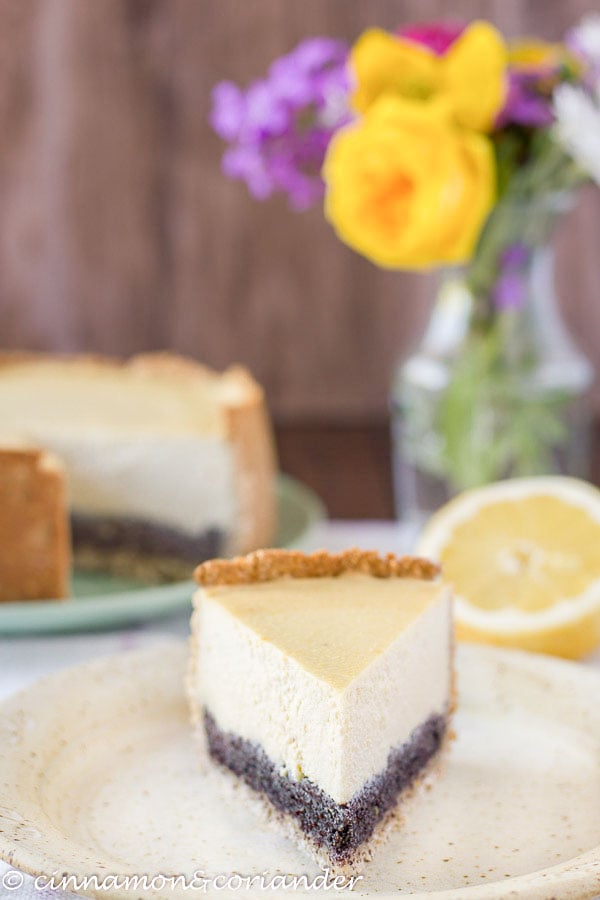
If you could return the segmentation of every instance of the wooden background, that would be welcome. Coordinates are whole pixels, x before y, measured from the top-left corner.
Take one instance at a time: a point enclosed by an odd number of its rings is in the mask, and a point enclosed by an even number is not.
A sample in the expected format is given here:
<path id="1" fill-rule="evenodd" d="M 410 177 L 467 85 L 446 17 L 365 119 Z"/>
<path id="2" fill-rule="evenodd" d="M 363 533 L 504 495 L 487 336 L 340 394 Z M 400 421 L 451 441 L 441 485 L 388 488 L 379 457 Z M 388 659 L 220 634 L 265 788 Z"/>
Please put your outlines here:
<path id="1" fill-rule="evenodd" d="M 263 73 L 272 58 L 308 35 L 324 33 L 352 39 L 370 23 L 391 28 L 407 19 L 489 17 L 511 35 L 530 32 L 554 39 L 598 0 L 368 0 L 5 0 L 0 0 L 0 346 L 126 353 L 168 347 L 221 367 L 236 359 L 247 363 L 265 384 L 278 421 L 367 421 L 385 417 L 386 391 L 394 358 L 414 341 L 425 320 L 430 287 L 425 277 L 380 271 L 339 244 L 318 210 L 300 215 L 289 212 L 281 199 L 259 204 L 249 199 L 243 186 L 226 180 L 219 172 L 220 145 L 207 126 L 210 88 L 221 77 L 245 82 Z M 600 199 L 590 190 L 561 236 L 559 278 L 567 318 L 589 354 L 600 364 Z"/>

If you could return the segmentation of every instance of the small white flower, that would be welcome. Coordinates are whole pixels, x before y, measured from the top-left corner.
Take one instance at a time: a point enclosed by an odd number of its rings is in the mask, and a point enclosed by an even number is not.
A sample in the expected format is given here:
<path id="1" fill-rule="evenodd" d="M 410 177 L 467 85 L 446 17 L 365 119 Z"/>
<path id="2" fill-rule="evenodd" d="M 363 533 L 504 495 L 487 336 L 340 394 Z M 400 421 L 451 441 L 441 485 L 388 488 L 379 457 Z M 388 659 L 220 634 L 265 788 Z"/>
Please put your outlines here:
<path id="1" fill-rule="evenodd" d="M 600 13 L 591 13 L 583 17 L 582 21 L 568 34 L 568 43 L 587 60 L 594 69 L 600 69 Z"/>
<path id="2" fill-rule="evenodd" d="M 559 141 L 583 170 L 587 173 L 600 185 L 600 92 L 592 93 L 581 88 L 565 84 L 557 87 L 554 93 L 555 135 Z"/>

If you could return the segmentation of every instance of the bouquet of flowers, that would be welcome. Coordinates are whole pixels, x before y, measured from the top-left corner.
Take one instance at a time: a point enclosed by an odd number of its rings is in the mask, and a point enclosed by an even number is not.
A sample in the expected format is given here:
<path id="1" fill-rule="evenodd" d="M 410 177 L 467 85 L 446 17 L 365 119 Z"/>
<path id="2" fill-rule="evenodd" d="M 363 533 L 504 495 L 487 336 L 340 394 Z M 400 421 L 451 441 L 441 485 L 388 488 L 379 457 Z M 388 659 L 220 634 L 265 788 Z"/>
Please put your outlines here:
<path id="1" fill-rule="evenodd" d="M 243 90 L 227 81 L 213 89 L 212 127 L 229 144 L 223 157 L 223 172 L 244 181 L 258 200 L 283 191 L 296 211 L 323 201 L 325 216 L 343 241 L 379 266 L 415 270 L 462 266 L 462 292 L 469 295 L 469 322 L 453 360 L 445 386 L 428 413 L 421 408 L 411 439 L 424 467 L 456 489 L 507 475 L 542 471 L 548 467 L 547 448 L 561 439 L 557 409 L 565 398 L 556 392 L 543 396 L 522 390 L 535 364 L 529 345 L 507 358 L 507 325 L 528 302 L 528 277 L 535 252 L 544 242 L 570 191 L 588 179 L 600 180 L 600 16 L 590 15 L 559 44 L 524 39 L 510 43 L 489 23 L 412 25 L 393 33 L 374 28 L 364 32 L 350 49 L 337 39 L 309 38 L 272 65 L 267 76 Z M 410 398 L 404 397 L 403 408 L 410 425 Z"/>

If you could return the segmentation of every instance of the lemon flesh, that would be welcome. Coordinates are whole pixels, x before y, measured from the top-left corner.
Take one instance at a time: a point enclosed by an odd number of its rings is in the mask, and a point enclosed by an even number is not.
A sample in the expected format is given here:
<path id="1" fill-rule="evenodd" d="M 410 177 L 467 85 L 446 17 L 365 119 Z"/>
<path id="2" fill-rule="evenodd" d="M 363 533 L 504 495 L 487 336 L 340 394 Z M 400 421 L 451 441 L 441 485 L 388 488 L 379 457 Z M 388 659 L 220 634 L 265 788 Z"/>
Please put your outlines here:
<path id="1" fill-rule="evenodd" d="M 483 508 L 471 519 L 457 525 L 440 555 L 445 577 L 454 584 L 464 598 L 490 611 L 512 606 L 529 613 L 544 610 L 559 602 L 581 595 L 591 583 L 600 579 L 600 523 L 594 521 L 588 512 L 568 504 L 556 497 L 539 495 L 524 499 L 493 503 Z"/>
<path id="2" fill-rule="evenodd" d="M 581 481 L 558 476 L 509 480 L 461 494 L 437 512 L 427 524 L 416 551 L 441 563 L 444 577 L 453 587 L 456 597 L 457 634 L 459 638 L 576 658 L 586 654 L 600 644 L 600 491 Z"/>

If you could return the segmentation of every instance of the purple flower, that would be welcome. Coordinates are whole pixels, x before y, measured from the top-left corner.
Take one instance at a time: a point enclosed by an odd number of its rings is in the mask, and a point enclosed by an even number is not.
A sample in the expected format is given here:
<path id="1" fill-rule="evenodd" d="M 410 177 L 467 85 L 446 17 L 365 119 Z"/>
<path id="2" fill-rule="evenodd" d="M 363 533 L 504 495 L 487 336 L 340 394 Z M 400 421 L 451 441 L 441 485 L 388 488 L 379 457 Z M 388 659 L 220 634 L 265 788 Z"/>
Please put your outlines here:
<path id="1" fill-rule="evenodd" d="M 522 243 L 518 242 L 506 247 L 502 254 L 501 261 L 503 267 L 510 269 L 524 268 L 529 264 L 531 257 L 531 249 Z"/>
<path id="2" fill-rule="evenodd" d="M 245 181 L 252 195 L 263 200 L 276 191 L 287 193 L 291 207 L 301 211 L 323 197 L 324 187 L 320 173 L 328 144 L 335 131 L 350 119 L 349 102 L 350 81 L 346 64 L 349 47 L 338 41 L 326 38 L 314 38 L 303 41 L 291 52 L 273 62 L 266 78 L 252 83 L 244 92 L 231 82 L 221 82 L 213 89 L 210 122 L 217 134 L 230 144 L 223 157 L 222 168 L 227 176 Z"/>
<path id="3" fill-rule="evenodd" d="M 245 181 L 252 196 L 260 200 L 266 199 L 272 192 L 274 188 L 273 180 L 257 147 L 247 143 L 247 145 L 234 145 L 226 150 L 222 158 L 222 170 L 228 177 Z"/>
<path id="4" fill-rule="evenodd" d="M 526 299 L 526 282 L 522 273 L 509 271 L 500 275 L 496 283 L 493 296 L 494 304 L 498 310 L 517 310 L 522 308 Z"/>
<path id="5" fill-rule="evenodd" d="M 288 115 L 285 101 L 272 90 L 268 82 L 257 81 L 251 84 L 245 94 L 245 109 L 242 119 L 242 127 L 240 138 L 247 141 L 258 140 L 284 134 L 288 125 Z"/>
<path id="6" fill-rule="evenodd" d="M 346 93 L 350 88 L 346 66 L 348 47 L 338 40 L 323 38 L 312 38 L 302 42 L 291 52 L 275 61 L 269 71 L 269 80 L 274 89 L 280 97 L 298 107 L 313 103 L 320 107 L 327 105 L 327 95 L 329 91 L 336 90 Z"/>
<path id="7" fill-rule="evenodd" d="M 496 127 L 500 128 L 513 123 L 528 127 L 541 128 L 546 127 L 553 122 L 553 116 L 551 102 L 551 94 L 542 90 L 543 80 L 539 72 L 534 72 L 514 69 L 509 71 L 509 83 L 506 101 L 496 120 Z"/>
<path id="8" fill-rule="evenodd" d="M 226 141 L 236 140 L 239 136 L 244 107 L 244 97 L 242 92 L 233 82 L 223 81 L 215 86 L 212 93 L 212 110 L 210 116 L 210 123 L 215 132 Z"/>
<path id="9" fill-rule="evenodd" d="M 498 310 L 517 310 L 523 307 L 527 298 L 527 281 L 528 267 L 531 257 L 531 250 L 524 243 L 515 243 L 505 248 L 500 260 L 500 271 L 493 292 L 493 298 L 494 304 Z"/>

